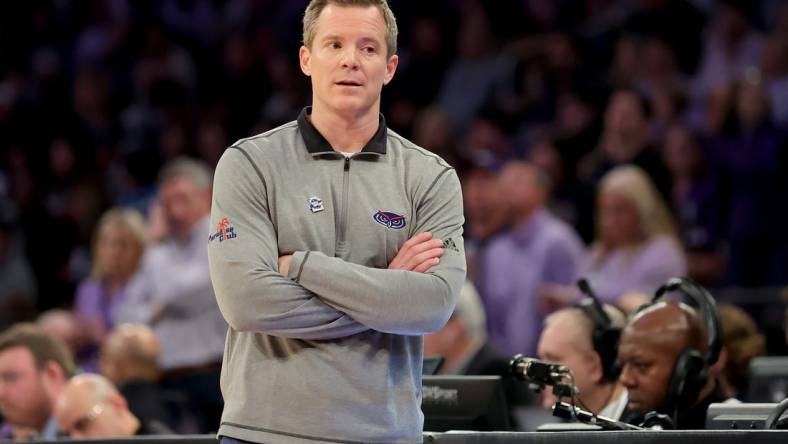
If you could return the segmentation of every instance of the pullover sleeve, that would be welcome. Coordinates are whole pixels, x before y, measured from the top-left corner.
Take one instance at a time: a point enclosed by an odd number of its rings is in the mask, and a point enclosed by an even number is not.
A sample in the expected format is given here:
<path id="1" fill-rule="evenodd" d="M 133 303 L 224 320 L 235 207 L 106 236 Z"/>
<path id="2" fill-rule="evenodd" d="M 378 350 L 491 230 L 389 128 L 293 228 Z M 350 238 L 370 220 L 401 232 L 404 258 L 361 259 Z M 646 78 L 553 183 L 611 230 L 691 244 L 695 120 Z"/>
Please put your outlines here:
<path id="1" fill-rule="evenodd" d="M 373 329 L 388 333 L 407 335 L 421 335 L 436 331 L 444 325 L 453 311 L 457 296 L 465 280 L 466 267 L 462 234 L 464 219 L 460 184 L 454 169 L 446 168 L 430 180 L 426 189 L 417 200 L 416 213 L 412 218 L 417 223 L 411 231 L 413 235 L 429 230 L 435 238 L 443 239 L 445 252 L 438 265 L 423 273 L 400 270 L 378 269 L 352 263 L 314 251 L 294 253 L 288 275 L 309 290 L 319 295 L 323 301 Z"/>
<path id="2" fill-rule="evenodd" d="M 303 339 L 332 339 L 349 336 L 368 330 L 366 326 L 356 321 L 346 314 L 328 305 L 315 294 L 292 280 L 278 273 L 278 249 L 276 232 L 268 209 L 265 179 L 246 152 L 241 147 L 232 147 L 224 153 L 217 166 L 214 181 L 211 220 L 208 248 L 210 274 L 219 307 L 228 324 L 237 331 L 260 332 L 275 336 Z"/>

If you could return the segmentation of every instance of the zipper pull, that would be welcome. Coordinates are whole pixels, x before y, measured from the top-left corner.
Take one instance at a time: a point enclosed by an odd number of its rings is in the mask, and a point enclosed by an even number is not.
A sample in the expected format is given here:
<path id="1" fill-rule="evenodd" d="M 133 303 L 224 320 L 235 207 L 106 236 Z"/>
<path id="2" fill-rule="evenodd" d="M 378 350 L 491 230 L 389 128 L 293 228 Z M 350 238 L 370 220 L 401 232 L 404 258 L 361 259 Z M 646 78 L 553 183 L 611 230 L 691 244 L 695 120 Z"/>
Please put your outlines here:
<path id="1" fill-rule="evenodd" d="M 344 170 L 344 171 L 348 171 L 349 169 L 350 162 L 350 158 L 349 157 L 345 157 Z"/>

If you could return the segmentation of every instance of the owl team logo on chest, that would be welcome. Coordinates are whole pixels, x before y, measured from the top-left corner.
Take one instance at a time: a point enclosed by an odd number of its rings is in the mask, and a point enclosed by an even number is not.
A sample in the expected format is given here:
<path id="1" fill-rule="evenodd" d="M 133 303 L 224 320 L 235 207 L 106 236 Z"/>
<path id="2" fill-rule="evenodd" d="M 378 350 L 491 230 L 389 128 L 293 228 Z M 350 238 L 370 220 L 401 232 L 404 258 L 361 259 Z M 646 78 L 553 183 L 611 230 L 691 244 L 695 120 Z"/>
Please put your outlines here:
<path id="1" fill-rule="evenodd" d="M 380 224 L 388 228 L 395 229 L 403 229 L 406 225 L 406 220 L 404 215 L 400 215 L 395 213 L 380 210 L 373 215 L 373 219 Z"/>

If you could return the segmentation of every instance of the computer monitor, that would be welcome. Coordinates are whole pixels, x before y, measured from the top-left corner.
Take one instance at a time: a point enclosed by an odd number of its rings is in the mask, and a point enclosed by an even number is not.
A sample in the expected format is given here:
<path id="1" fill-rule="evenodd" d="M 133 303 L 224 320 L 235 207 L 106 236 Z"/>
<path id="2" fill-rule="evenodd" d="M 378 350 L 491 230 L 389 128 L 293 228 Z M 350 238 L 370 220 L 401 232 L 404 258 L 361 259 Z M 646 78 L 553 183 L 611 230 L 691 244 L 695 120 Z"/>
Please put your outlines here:
<path id="1" fill-rule="evenodd" d="M 436 375 L 442 366 L 445 358 L 441 356 L 430 356 L 423 359 L 422 375 Z"/>
<path id="2" fill-rule="evenodd" d="M 708 407 L 705 428 L 710 430 L 757 429 L 764 429 L 766 420 L 775 409 L 777 405 L 776 403 L 713 403 Z M 785 415 L 782 415 L 778 423 L 778 428 L 781 428 L 785 421 Z"/>
<path id="3" fill-rule="evenodd" d="M 500 376 L 424 376 L 422 380 L 422 410 L 425 416 L 424 431 L 443 432 L 450 430 L 506 431 L 511 429 L 509 413 Z"/>
<path id="4" fill-rule="evenodd" d="M 747 402 L 779 402 L 788 397 L 788 356 L 756 357 L 750 363 L 749 372 L 750 370 L 749 380 L 746 397 Z"/>

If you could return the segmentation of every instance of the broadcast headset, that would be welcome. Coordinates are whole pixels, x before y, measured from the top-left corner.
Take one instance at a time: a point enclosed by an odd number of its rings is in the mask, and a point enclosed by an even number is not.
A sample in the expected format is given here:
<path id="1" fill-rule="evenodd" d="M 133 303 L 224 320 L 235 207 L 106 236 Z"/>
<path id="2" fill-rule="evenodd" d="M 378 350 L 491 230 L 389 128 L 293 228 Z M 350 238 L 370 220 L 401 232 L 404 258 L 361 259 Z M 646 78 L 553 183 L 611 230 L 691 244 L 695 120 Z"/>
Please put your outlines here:
<path id="1" fill-rule="evenodd" d="M 593 323 L 592 343 L 595 352 L 599 355 L 603 370 L 603 376 L 605 381 L 616 381 L 621 370 L 617 364 L 617 356 L 618 344 L 621 333 L 621 327 L 616 325 L 605 310 L 594 293 L 586 279 L 582 278 L 576 283 L 580 289 L 587 297 L 578 302 L 575 306 L 581 310 Z"/>

